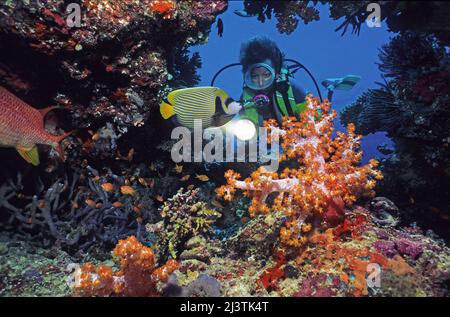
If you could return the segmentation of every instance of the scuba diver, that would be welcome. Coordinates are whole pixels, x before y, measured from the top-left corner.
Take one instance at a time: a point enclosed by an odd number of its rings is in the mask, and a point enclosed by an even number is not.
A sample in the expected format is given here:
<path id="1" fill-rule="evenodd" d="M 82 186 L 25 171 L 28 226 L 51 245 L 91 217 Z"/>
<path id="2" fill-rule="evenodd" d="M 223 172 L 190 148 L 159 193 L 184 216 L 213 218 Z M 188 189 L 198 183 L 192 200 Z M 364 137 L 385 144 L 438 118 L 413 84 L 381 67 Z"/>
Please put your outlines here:
<path id="1" fill-rule="evenodd" d="M 172 122 L 176 125 L 186 127 L 195 131 L 196 125 L 205 130 L 210 130 L 209 137 L 213 139 L 214 131 L 226 132 L 225 139 L 230 142 L 233 149 L 242 148 L 241 144 L 246 144 L 258 147 L 258 162 L 278 162 L 279 154 L 282 150 L 279 142 L 271 142 L 270 151 L 266 145 L 266 138 L 261 136 L 263 120 L 276 119 L 280 125 L 284 116 L 297 116 L 306 109 L 306 101 L 307 91 L 293 80 L 293 75 L 299 70 L 304 70 L 314 83 L 319 98 L 322 103 L 322 95 L 315 78 L 305 66 L 296 60 L 286 58 L 274 41 L 264 36 L 256 36 L 242 43 L 239 56 L 239 63 L 233 63 L 225 66 L 216 72 L 209 86 L 184 88 L 171 91 L 160 105 L 160 111 L 163 118 Z M 235 66 L 242 66 L 243 82 L 242 93 L 238 101 L 234 101 L 226 92 L 214 85 L 215 80 L 223 70 Z M 321 83 L 328 91 L 328 99 L 330 100 L 335 90 L 350 90 L 361 78 L 352 74 L 341 78 L 328 78 Z M 220 165 L 222 161 L 216 161 L 211 163 L 205 162 L 204 166 L 207 171 L 209 166 Z M 320 109 L 316 111 L 320 119 Z M 232 137 L 229 139 L 229 131 Z"/>
<path id="2" fill-rule="evenodd" d="M 243 43 L 240 50 L 239 58 L 240 62 L 226 66 L 216 73 L 210 87 L 196 87 L 179 89 L 169 93 L 166 100 L 160 105 L 160 110 L 164 119 L 170 119 L 176 125 L 180 125 L 190 128 L 194 128 L 194 120 L 202 119 L 202 128 L 225 126 L 229 121 L 239 121 L 236 131 L 239 135 L 242 130 L 248 130 L 249 124 L 247 124 L 247 128 L 241 129 L 239 123 L 249 120 L 253 126 L 250 130 L 254 131 L 261 126 L 263 121 L 272 118 L 281 123 L 283 116 L 295 116 L 305 108 L 305 99 L 307 92 L 299 85 L 293 83 L 291 79 L 292 75 L 289 69 L 285 64 L 284 55 L 278 47 L 275 42 L 264 36 L 256 36 Z M 214 86 L 214 80 L 221 71 L 229 67 L 241 64 L 244 77 L 243 91 L 239 101 L 235 101 L 223 90 Z M 246 135 L 236 137 L 243 139 L 251 138 L 254 133 L 250 132 Z"/>
<path id="3" fill-rule="evenodd" d="M 249 39 L 240 46 L 239 63 L 228 64 L 217 71 L 212 80 L 210 86 L 185 88 L 172 91 L 160 105 L 160 111 L 163 118 L 171 120 L 174 124 L 183 126 L 193 129 L 196 121 L 201 120 L 203 129 L 233 127 L 234 133 L 238 139 L 243 141 L 251 139 L 255 135 L 257 128 L 262 126 L 263 120 L 275 119 L 281 124 L 283 116 L 296 116 L 304 110 L 306 106 L 305 98 L 307 94 L 304 88 L 294 82 L 293 75 L 299 70 L 304 70 L 314 83 L 318 97 L 322 102 L 322 96 L 315 78 L 305 66 L 296 60 L 286 58 L 274 41 L 265 36 L 260 35 Z M 243 75 L 243 91 L 237 103 L 223 90 L 214 86 L 215 80 L 223 70 L 234 66 L 241 66 Z M 321 83 L 328 91 L 327 97 L 330 102 L 335 90 L 349 90 L 360 80 L 361 76 L 351 75 L 339 78 L 328 78 Z"/>
<path id="4" fill-rule="evenodd" d="M 257 126 L 262 126 L 263 121 L 269 119 L 276 119 L 280 124 L 283 116 L 293 116 L 298 114 L 305 109 L 305 98 L 307 94 L 304 88 L 294 82 L 289 78 L 292 76 L 285 63 L 284 55 L 278 47 L 275 42 L 264 36 L 256 36 L 243 43 L 241 47 L 239 59 L 244 77 L 244 86 L 240 101 L 243 106 L 239 113 L 241 118 L 245 118 L 251 121 Z"/>

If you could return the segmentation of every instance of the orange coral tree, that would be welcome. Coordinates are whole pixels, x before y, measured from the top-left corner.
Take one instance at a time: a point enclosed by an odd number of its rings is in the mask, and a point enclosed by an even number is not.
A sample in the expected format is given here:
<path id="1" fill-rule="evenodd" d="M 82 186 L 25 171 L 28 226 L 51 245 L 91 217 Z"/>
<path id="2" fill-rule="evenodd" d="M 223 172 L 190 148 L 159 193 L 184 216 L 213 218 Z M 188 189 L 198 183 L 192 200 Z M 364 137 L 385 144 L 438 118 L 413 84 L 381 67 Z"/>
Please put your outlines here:
<path id="1" fill-rule="evenodd" d="M 243 190 L 245 195 L 253 197 L 249 210 L 251 216 L 268 213 L 271 209 L 283 211 L 286 217 L 286 221 L 281 229 L 280 236 L 282 243 L 296 248 L 307 242 L 304 233 L 311 230 L 311 224 L 304 222 L 309 215 L 325 220 L 330 220 L 343 212 L 344 205 L 351 206 L 358 197 L 374 195 L 373 189 L 377 180 L 382 178 L 381 173 L 376 169 L 378 162 L 371 159 L 368 165 L 359 166 L 363 153 L 359 151 L 361 136 L 355 134 L 355 127 L 350 123 L 347 128 L 347 133 L 337 132 L 336 137 L 332 138 L 333 122 L 336 117 L 336 112 L 330 109 L 330 103 L 327 99 L 320 103 L 318 99 L 308 94 L 306 108 L 298 117 L 284 117 L 280 128 L 274 119 L 264 123 L 271 133 L 278 135 L 282 140 L 281 144 L 283 151 L 279 161 L 294 160 L 298 163 L 298 168 L 285 168 L 281 173 L 275 172 L 269 172 L 262 167 L 253 172 L 249 177 L 241 182 L 239 174 L 231 170 L 224 173 L 228 183 L 215 191 L 226 200 L 232 200 L 237 189 Z M 271 193 L 277 194 L 270 208 L 266 201 Z"/>
<path id="2" fill-rule="evenodd" d="M 124 240 L 120 240 L 114 250 L 113 255 L 120 263 L 120 271 L 114 272 L 110 266 L 102 266 L 96 267 L 90 263 L 84 264 L 80 270 L 79 280 L 74 287 L 74 293 L 79 296 L 107 296 L 111 295 L 128 296 L 157 296 L 156 284 L 159 282 L 166 282 L 170 274 L 178 268 L 178 264 L 175 260 L 171 260 L 161 267 L 156 268 L 155 257 L 152 249 L 141 244 L 133 235 Z"/>

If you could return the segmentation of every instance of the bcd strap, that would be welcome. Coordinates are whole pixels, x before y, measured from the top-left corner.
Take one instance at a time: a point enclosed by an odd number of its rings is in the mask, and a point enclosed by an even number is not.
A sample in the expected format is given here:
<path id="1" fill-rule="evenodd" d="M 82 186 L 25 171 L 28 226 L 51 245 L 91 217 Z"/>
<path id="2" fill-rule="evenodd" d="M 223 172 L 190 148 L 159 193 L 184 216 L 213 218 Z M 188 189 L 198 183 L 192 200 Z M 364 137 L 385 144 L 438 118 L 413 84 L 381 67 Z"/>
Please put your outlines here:
<path id="1" fill-rule="evenodd" d="M 276 83 L 276 95 L 277 103 L 281 111 L 284 116 L 294 116 L 299 113 L 299 109 L 295 100 L 292 87 L 289 82 L 289 78 L 291 75 L 287 69 L 288 68 L 282 68 L 280 74 Z"/>
<path id="2" fill-rule="evenodd" d="M 256 105 L 253 101 L 253 97 L 254 95 L 248 88 L 244 88 L 243 95 L 244 107 L 243 105 L 244 115 L 241 117 L 245 118 L 244 117 L 252 121 L 256 126 L 260 125 L 260 120 Z"/>

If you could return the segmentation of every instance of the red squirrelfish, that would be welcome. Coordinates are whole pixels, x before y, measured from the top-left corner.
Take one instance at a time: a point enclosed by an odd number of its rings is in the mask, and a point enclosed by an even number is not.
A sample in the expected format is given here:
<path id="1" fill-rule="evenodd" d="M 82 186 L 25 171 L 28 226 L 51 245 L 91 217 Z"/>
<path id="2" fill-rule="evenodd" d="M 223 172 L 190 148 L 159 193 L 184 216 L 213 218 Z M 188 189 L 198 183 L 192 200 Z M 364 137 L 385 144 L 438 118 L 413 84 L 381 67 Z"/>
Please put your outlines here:
<path id="1" fill-rule="evenodd" d="M 0 86 L 0 146 L 5 147 L 11 147 L 16 148 L 20 155 L 28 162 L 36 166 L 39 164 L 39 156 L 36 145 L 41 144 L 48 145 L 55 148 L 62 160 L 64 160 L 64 153 L 59 142 L 70 134 L 69 132 L 59 136 L 54 135 L 45 130 L 44 125 L 44 118 L 46 113 L 55 108 L 53 107 L 42 109 L 35 109 L 8 91 L 4 88 Z"/>

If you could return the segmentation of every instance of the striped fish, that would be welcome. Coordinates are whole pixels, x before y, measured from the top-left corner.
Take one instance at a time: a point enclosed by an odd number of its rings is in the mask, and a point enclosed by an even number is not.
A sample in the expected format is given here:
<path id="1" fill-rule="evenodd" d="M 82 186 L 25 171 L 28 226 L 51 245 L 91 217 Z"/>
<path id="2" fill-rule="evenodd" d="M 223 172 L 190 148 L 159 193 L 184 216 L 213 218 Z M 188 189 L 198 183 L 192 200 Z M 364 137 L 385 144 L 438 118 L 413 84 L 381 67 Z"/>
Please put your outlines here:
<path id="1" fill-rule="evenodd" d="M 173 91 L 167 96 L 167 100 L 160 104 L 160 108 L 161 116 L 165 119 L 176 117 L 178 124 L 190 128 L 194 128 L 194 120 L 198 119 L 202 121 L 202 128 L 207 128 L 213 126 L 220 126 L 231 120 L 235 113 L 240 110 L 240 105 L 233 101 L 225 91 L 216 87 L 194 87 L 192 88 L 186 88 Z"/>

